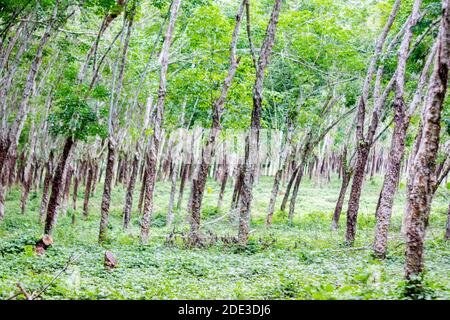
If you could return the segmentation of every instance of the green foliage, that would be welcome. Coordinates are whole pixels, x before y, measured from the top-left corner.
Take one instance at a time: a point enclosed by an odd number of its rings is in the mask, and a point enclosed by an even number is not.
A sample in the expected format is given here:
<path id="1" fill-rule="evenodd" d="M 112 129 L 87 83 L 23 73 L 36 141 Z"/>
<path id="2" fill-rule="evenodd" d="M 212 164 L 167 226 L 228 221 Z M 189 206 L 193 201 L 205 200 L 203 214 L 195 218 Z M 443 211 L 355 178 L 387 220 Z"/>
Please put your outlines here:
<path id="1" fill-rule="evenodd" d="M 107 129 L 105 125 L 100 123 L 99 117 L 97 113 L 93 111 L 87 102 L 78 96 L 68 95 L 58 101 L 58 109 L 50 114 L 49 119 L 49 132 L 55 135 L 69 136 L 77 140 L 86 141 L 88 137 L 98 135 L 105 138 L 107 134 Z"/>

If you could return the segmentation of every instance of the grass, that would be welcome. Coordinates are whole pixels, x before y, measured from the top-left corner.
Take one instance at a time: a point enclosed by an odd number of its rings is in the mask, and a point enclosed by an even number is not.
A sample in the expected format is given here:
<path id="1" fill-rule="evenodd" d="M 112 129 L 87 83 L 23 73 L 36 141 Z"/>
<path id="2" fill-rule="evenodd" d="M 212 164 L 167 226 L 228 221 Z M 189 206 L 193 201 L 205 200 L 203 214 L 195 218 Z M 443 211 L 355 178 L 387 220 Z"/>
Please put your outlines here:
<path id="1" fill-rule="evenodd" d="M 403 271 L 405 245 L 400 235 L 401 216 L 403 209 L 404 191 L 402 185 L 396 199 L 390 233 L 388 258 L 383 263 L 373 258 L 370 248 L 374 235 L 374 212 L 382 181 L 380 176 L 366 182 L 362 195 L 355 248 L 370 247 L 362 250 L 350 250 L 343 245 L 345 226 L 345 210 L 338 231 L 330 231 L 331 218 L 341 182 L 335 178 L 329 183 L 305 180 L 300 189 L 293 227 L 287 225 L 287 213 L 277 211 L 274 216 L 274 226 L 267 231 L 264 227 L 264 220 L 272 183 L 272 177 L 263 177 L 255 188 L 252 215 L 252 231 L 249 246 L 245 249 L 219 241 L 204 248 L 187 249 L 179 238 L 168 245 L 165 237 L 174 229 L 176 233 L 187 232 L 185 204 L 190 192 L 186 190 L 184 208 L 177 211 L 174 226 L 171 230 L 164 225 L 170 187 L 169 182 L 158 182 L 149 245 L 139 244 L 139 217 L 135 209 L 132 214 L 132 222 L 128 231 L 123 231 L 121 217 L 125 188 L 120 185 L 113 189 L 107 242 L 101 246 L 97 244 L 102 186 L 99 185 L 90 205 L 90 216 L 84 220 L 78 210 L 75 226 L 71 224 L 72 211 L 58 219 L 54 234 L 55 243 L 44 256 L 35 256 L 31 247 L 41 235 L 44 227 L 37 222 L 41 194 L 31 193 L 26 215 L 21 215 L 19 205 L 20 191 L 17 187 L 7 195 L 5 220 L 0 223 L 0 299 L 5 299 L 17 293 L 16 283 L 20 281 L 29 292 L 41 289 L 59 272 L 71 254 L 82 254 L 49 288 L 42 296 L 43 299 L 400 299 L 404 290 Z M 426 241 L 426 266 L 424 299 L 450 299 L 450 278 L 448 274 L 450 259 L 450 243 L 442 241 L 448 201 L 442 189 L 434 201 Z M 229 184 L 223 210 L 216 209 L 219 185 L 209 180 L 203 203 L 203 222 L 212 221 L 227 212 L 232 190 Z M 219 235 L 237 235 L 237 221 L 224 219 L 206 226 L 204 230 Z M 106 271 L 102 262 L 105 249 L 112 251 L 120 262 L 118 268 Z M 80 188 L 78 207 L 81 207 L 84 188 Z M 138 187 L 135 196 L 135 208 L 139 191 Z"/>

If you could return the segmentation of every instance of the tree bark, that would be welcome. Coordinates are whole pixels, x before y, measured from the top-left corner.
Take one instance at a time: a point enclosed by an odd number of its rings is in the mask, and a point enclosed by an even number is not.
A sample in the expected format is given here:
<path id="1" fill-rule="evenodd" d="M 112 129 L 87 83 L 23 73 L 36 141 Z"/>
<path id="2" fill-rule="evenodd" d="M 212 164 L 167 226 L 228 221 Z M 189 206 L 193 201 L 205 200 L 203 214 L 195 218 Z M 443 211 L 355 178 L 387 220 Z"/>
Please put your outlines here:
<path id="1" fill-rule="evenodd" d="M 168 67 L 169 50 L 171 43 L 180 1 L 181 0 L 173 0 L 171 7 L 169 21 L 161 51 L 161 63 L 160 80 L 158 94 L 158 98 L 155 113 L 156 113 L 153 128 L 153 133 L 150 138 L 150 143 L 147 161 L 147 167 L 148 173 L 146 179 L 146 189 L 144 203 L 144 210 L 141 228 L 141 242 L 147 245 L 149 232 L 151 215 L 153 211 L 153 196 L 155 183 L 157 159 L 161 134 L 161 128 L 163 119 L 164 105 L 166 94 L 167 71 Z"/>
<path id="2" fill-rule="evenodd" d="M 262 108 L 264 73 L 269 61 L 275 39 L 276 28 L 281 7 L 281 0 L 275 0 L 269 23 L 266 30 L 266 35 L 260 51 L 260 54 L 256 70 L 256 77 L 253 92 L 253 106 L 251 120 L 250 131 L 246 141 L 245 153 L 245 157 L 243 165 L 243 176 L 239 199 L 239 226 L 238 239 L 240 244 L 246 246 L 248 242 L 249 229 L 250 223 L 250 213 L 252 198 L 254 175 L 256 168 L 259 151 L 259 137 L 261 125 L 261 116 Z"/>
<path id="3" fill-rule="evenodd" d="M 439 42 L 433 70 L 429 83 L 428 92 L 422 118 L 423 128 L 418 151 L 413 163 L 411 174 L 412 188 L 407 200 L 409 204 L 409 215 L 410 219 L 407 231 L 405 274 L 406 279 L 415 282 L 415 277 L 420 276 L 424 268 L 423 252 L 426 226 L 428 219 L 432 197 L 432 193 L 435 182 L 434 172 L 437 153 L 439 147 L 441 114 L 442 110 L 448 83 L 448 74 L 450 62 L 450 0 L 444 0 L 442 6 L 442 14 L 439 37 Z"/>
<path id="4" fill-rule="evenodd" d="M 354 177 L 352 183 L 348 205 L 347 216 L 346 243 L 349 245 L 353 245 L 355 239 L 356 231 L 357 217 L 359 209 L 359 204 L 366 167 L 370 149 L 379 119 L 379 113 L 380 109 L 384 103 L 378 99 L 378 95 L 383 67 L 381 66 L 378 70 L 374 94 L 376 102 L 374 108 L 370 125 L 366 137 L 364 137 L 364 128 L 366 108 L 368 101 L 370 85 L 375 71 L 375 66 L 381 53 L 388 34 L 396 17 L 401 1 L 396 0 L 394 4 L 387 22 L 377 42 L 374 54 L 370 62 L 366 78 L 364 82 L 361 96 L 358 105 L 358 110 L 356 130 L 356 146 L 357 154 Z M 388 87 L 392 86 L 393 80 L 392 78 Z"/>
<path id="5" fill-rule="evenodd" d="M 133 158 L 132 166 L 132 170 L 128 185 L 127 190 L 124 208 L 123 215 L 123 225 L 124 229 L 127 229 L 131 218 L 131 212 L 133 200 L 133 195 L 135 187 L 137 175 L 139 164 L 139 157 L 137 153 L 136 153 Z"/>
<path id="6" fill-rule="evenodd" d="M 419 17 L 419 10 L 423 0 L 415 0 L 408 26 L 403 38 L 398 54 L 396 76 L 396 89 L 393 107 L 394 111 L 394 130 L 391 142 L 388 164 L 375 216 L 376 216 L 375 238 L 373 246 L 375 256 L 384 259 L 386 255 L 388 232 L 394 199 L 399 182 L 401 165 L 404 155 L 406 135 L 409 122 L 406 112 L 406 108 L 404 100 L 404 89 L 406 66 L 410 44 L 413 34 L 413 29 L 416 25 Z"/>
<path id="7" fill-rule="evenodd" d="M 105 241 L 107 236 L 107 232 L 109 216 L 109 210 L 111 198 L 112 181 L 114 173 L 114 167 L 116 152 L 115 147 L 110 140 L 108 143 L 108 151 L 106 168 L 103 195 L 101 205 L 101 215 L 99 231 L 99 244 Z"/>
<path id="8" fill-rule="evenodd" d="M 236 15 L 230 50 L 230 65 L 226 79 L 224 81 L 221 94 L 217 101 L 214 104 L 212 124 L 206 145 L 203 149 L 202 152 L 200 167 L 197 171 L 197 175 L 193 179 L 190 212 L 191 210 L 191 217 L 190 221 L 191 225 L 190 232 L 190 244 L 196 244 L 199 240 L 200 216 L 202 201 L 208 173 L 215 147 L 217 138 L 221 128 L 220 121 L 230 86 L 241 58 L 235 56 L 238 36 L 245 4 L 249 0 L 243 0 Z"/>
<path id="9" fill-rule="evenodd" d="M 53 29 L 53 25 L 56 21 L 58 9 L 61 0 L 56 0 L 51 19 L 40 41 L 35 55 L 28 72 L 26 79 L 21 101 L 17 109 L 15 118 L 5 137 L 0 137 L 0 177 L 2 173 L 6 157 L 12 144 L 13 144 L 20 135 L 27 116 L 28 106 L 30 98 L 32 95 L 34 88 L 38 71 L 42 63 L 43 52 Z"/>
<path id="10" fill-rule="evenodd" d="M 63 178 L 64 172 L 65 167 L 71 151 L 74 141 L 72 137 L 67 137 L 64 144 L 63 151 L 58 162 L 52 181 L 52 185 L 50 198 L 48 203 L 46 219 L 45 223 L 44 234 L 51 236 L 56 218 L 58 203 L 60 199 L 60 195 L 62 187 Z"/>
<path id="11" fill-rule="evenodd" d="M 445 231 L 445 234 L 444 239 L 448 241 L 449 239 L 450 241 L 450 202 L 449 204 L 447 214 L 446 233 Z"/>
<path id="12" fill-rule="evenodd" d="M 94 164 L 89 161 L 88 162 L 87 176 L 86 180 L 84 196 L 83 207 L 83 215 L 86 219 L 87 218 L 89 214 L 89 199 L 90 199 L 92 183 L 94 178 Z"/>

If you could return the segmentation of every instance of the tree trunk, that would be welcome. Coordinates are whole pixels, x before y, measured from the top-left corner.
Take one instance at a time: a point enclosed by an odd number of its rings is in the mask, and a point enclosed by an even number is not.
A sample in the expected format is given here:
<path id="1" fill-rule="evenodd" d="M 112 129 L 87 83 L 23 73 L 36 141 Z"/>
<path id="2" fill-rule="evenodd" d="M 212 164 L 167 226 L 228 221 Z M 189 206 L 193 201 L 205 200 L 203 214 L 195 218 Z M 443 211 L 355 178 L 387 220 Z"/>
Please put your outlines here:
<path id="1" fill-rule="evenodd" d="M 358 109 L 356 131 L 356 141 L 357 157 L 348 206 L 347 217 L 346 244 L 353 245 L 355 239 L 357 219 L 362 186 L 364 178 L 367 161 L 374 134 L 378 124 L 380 107 L 385 103 L 378 100 L 378 90 L 380 85 L 383 66 L 379 67 L 377 75 L 377 81 L 374 92 L 375 100 L 376 101 L 372 115 L 371 123 L 366 137 L 364 137 L 364 130 L 366 107 L 368 101 L 370 85 L 375 71 L 375 67 L 381 53 L 388 34 L 397 15 L 401 0 L 396 0 L 393 6 L 389 17 L 379 38 L 378 38 L 374 54 L 370 62 L 367 74 L 363 85 L 362 92 L 358 105 Z M 391 80 L 390 85 L 393 85 Z"/>
<path id="2" fill-rule="evenodd" d="M 176 185 L 178 173 L 178 164 L 173 162 L 172 164 L 171 181 L 171 188 L 169 202 L 167 218 L 166 226 L 171 227 L 172 223 L 173 223 L 174 215 L 173 208 L 174 210 L 174 205 L 176 190 Z"/>
<path id="3" fill-rule="evenodd" d="M 229 169 L 227 165 L 225 163 L 224 168 L 224 170 L 221 181 L 221 185 L 220 190 L 219 197 L 217 205 L 217 208 L 220 210 L 223 204 L 223 200 L 229 174 Z"/>
<path id="4" fill-rule="evenodd" d="M 286 189 L 280 208 L 281 211 L 285 211 L 287 203 L 289 199 L 290 191 L 298 173 L 300 169 L 300 166 L 296 166 L 292 173 Z"/>
<path id="5" fill-rule="evenodd" d="M 52 235 L 54 225 L 56 218 L 58 203 L 60 199 L 60 195 L 62 187 L 63 178 L 64 172 L 65 167 L 71 151 L 74 141 L 72 137 L 67 137 L 65 141 L 64 147 L 54 174 L 52 181 L 52 185 L 50 198 L 48 204 L 44 232 L 45 235 Z"/>
<path id="6" fill-rule="evenodd" d="M 64 217 L 67 213 L 67 210 L 70 192 L 70 189 L 73 172 L 73 168 L 70 164 L 66 166 L 66 168 L 65 181 L 63 194 L 62 197 L 62 201 L 61 212 Z"/>
<path id="7" fill-rule="evenodd" d="M 345 169 L 343 172 L 342 182 L 340 190 L 339 195 L 333 215 L 332 229 L 337 230 L 339 226 L 339 221 L 342 210 L 346 192 L 350 181 L 351 179 L 352 173 L 350 169 L 349 170 Z"/>
<path id="8" fill-rule="evenodd" d="M 240 190 L 239 209 L 239 227 L 238 238 L 240 244 L 246 246 L 248 242 L 250 219 L 250 211 L 251 207 L 254 176 L 255 171 L 258 164 L 259 144 L 259 137 L 261 125 L 261 116 L 262 108 L 264 73 L 269 61 L 275 39 L 276 28 L 281 7 L 281 0 L 275 0 L 269 23 L 266 30 L 266 35 L 260 51 L 260 55 L 256 69 L 256 77 L 253 92 L 253 106 L 251 120 L 250 131 L 246 141 L 245 154 L 245 159 L 243 165 L 243 174 L 242 185 Z"/>
<path id="9" fill-rule="evenodd" d="M 53 161 L 54 155 L 53 151 L 50 151 L 49 158 L 46 164 L 46 174 L 44 180 L 43 192 L 42 197 L 40 208 L 40 216 L 39 220 L 42 224 L 43 223 L 45 218 L 45 212 L 48 202 L 48 198 L 50 183 L 52 178 L 53 166 Z"/>
<path id="10" fill-rule="evenodd" d="M 148 173 L 145 163 L 144 166 L 144 172 L 141 184 L 140 194 L 138 202 L 138 211 L 141 215 L 142 211 L 143 201 L 145 195 L 147 178 Z"/>
<path id="11" fill-rule="evenodd" d="M 396 74 L 396 90 L 393 108 L 395 113 L 394 118 L 395 125 L 391 143 L 388 164 L 376 212 L 376 222 L 374 248 L 375 256 L 384 259 L 386 255 L 388 232 L 394 199 L 397 189 L 400 176 L 401 163 L 404 155 L 406 135 L 409 123 L 409 119 L 406 114 L 406 109 L 404 99 L 404 88 L 406 65 L 410 43 L 413 35 L 413 29 L 417 23 L 419 16 L 419 10 L 422 0 L 415 0 L 409 22 L 399 50 Z"/>
<path id="12" fill-rule="evenodd" d="M 147 163 L 148 164 L 147 169 L 148 171 L 144 204 L 144 210 L 141 228 L 141 241 L 143 244 L 147 244 L 150 225 L 150 220 L 153 209 L 153 196 L 155 183 L 157 159 L 161 134 L 161 128 L 163 119 L 164 105 L 166 94 L 167 71 L 168 67 L 169 50 L 171 43 L 176 19 L 180 2 L 180 0 L 173 0 L 171 7 L 169 21 L 161 51 L 161 64 L 160 79 L 157 104 L 156 103 L 155 117 L 152 136 L 150 138 L 150 145 Z"/>
<path id="13" fill-rule="evenodd" d="M 448 241 L 449 239 L 450 241 L 450 202 L 449 204 L 447 214 L 446 233 L 445 231 L 445 234 L 444 239 Z"/>
<path id="14" fill-rule="evenodd" d="M 409 222 L 407 232 L 405 271 L 405 278 L 416 283 L 415 277 L 420 276 L 424 268 L 423 257 L 423 251 L 426 226 L 428 219 L 432 197 L 432 193 L 435 182 L 434 172 L 436 159 L 439 146 L 441 115 L 448 83 L 448 74 L 450 62 L 450 0 L 444 0 L 442 7 L 442 15 L 440 28 L 440 32 L 438 38 L 439 42 L 433 71 L 430 78 L 428 92 L 422 118 L 423 128 L 417 155 L 412 166 L 411 177 L 412 187 L 409 196 L 407 200 L 409 204 Z"/>
<path id="15" fill-rule="evenodd" d="M 350 193 L 347 212 L 347 219 L 346 240 L 347 244 L 352 245 L 355 239 L 357 219 L 357 216 L 359 208 L 359 203 L 365 172 L 365 168 L 367 161 L 369 153 L 369 147 L 366 143 L 362 142 L 358 147 L 356 164 L 355 165 L 355 171 L 352 183 L 351 191 Z"/>
<path id="16" fill-rule="evenodd" d="M 106 168 L 103 195 L 101 205 L 101 215 L 99 231 L 99 244 L 105 241 L 107 237 L 108 220 L 109 216 L 109 210 L 111 198 L 112 181 L 114 173 L 114 167 L 116 152 L 115 147 L 110 140 L 108 143 L 108 151 Z"/>
<path id="17" fill-rule="evenodd" d="M 91 189 L 94 176 L 94 164 L 88 161 L 88 169 L 85 187 L 84 197 L 83 206 L 83 215 L 86 219 L 87 218 L 89 214 L 89 202 L 91 193 Z"/>
<path id="18" fill-rule="evenodd" d="M 202 201 L 208 173 L 211 161 L 215 148 L 217 137 L 220 131 L 220 123 L 226 98 L 240 60 L 240 58 L 236 58 L 235 56 L 239 30 L 245 5 L 248 0 L 243 0 L 236 15 L 234 28 L 232 36 L 230 55 L 230 67 L 226 78 L 224 81 L 222 91 L 220 96 L 214 104 L 212 124 L 209 134 L 208 141 L 202 151 L 200 168 L 197 172 L 197 176 L 193 178 L 192 188 L 191 203 L 190 209 L 191 213 L 191 219 L 190 240 L 191 244 L 196 244 L 199 240 L 200 216 Z"/>
<path id="19" fill-rule="evenodd" d="M 301 156 L 299 168 L 299 171 L 296 178 L 294 187 L 290 201 L 289 212 L 288 217 L 289 225 L 293 225 L 293 219 L 295 212 L 295 204 L 298 193 L 299 188 L 303 175 L 307 157 L 308 157 L 312 147 L 311 144 L 311 140 L 310 142 L 311 136 L 308 132 L 308 136 Z"/>
<path id="20" fill-rule="evenodd" d="M 139 164 L 139 157 L 136 153 L 133 158 L 132 166 L 132 170 L 128 185 L 127 190 L 124 208 L 123 215 L 123 225 L 124 229 L 127 229 L 131 218 L 131 212 L 133 200 L 133 195 L 135 187 Z"/>
<path id="21" fill-rule="evenodd" d="M 27 116 L 29 100 L 32 95 L 34 88 L 38 71 L 42 63 L 43 52 L 45 47 L 52 32 L 53 26 L 56 21 L 58 9 L 61 0 L 56 0 L 53 10 L 51 19 L 47 26 L 38 46 L 37 50 L 28 72 L 25 83 L 21 101 L 17 109 L 15 118 L 6 136 L 1 138 L 0 145 L 0 176 L 1 176 L 5 162 L 4 161 L 12 144 L 13 144 L 20 135 Z"/>

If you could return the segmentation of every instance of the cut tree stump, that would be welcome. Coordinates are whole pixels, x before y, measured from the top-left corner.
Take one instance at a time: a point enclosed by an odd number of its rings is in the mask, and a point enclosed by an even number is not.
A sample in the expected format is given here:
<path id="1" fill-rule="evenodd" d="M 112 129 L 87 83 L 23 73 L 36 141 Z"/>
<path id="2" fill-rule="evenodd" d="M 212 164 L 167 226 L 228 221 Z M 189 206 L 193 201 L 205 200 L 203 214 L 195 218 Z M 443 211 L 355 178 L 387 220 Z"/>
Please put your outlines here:
<path id="1" fill-rule="evenodd" d="M 108 251 L 105 251 L 104 260 L 104 266 L 109 269 L 116 268 L 118 263 L 117 259 L 115 257 L 112 252 Z"/>
<path id="2" fill-rule="evenodd" d="M 36 242 L 35 251 L 38 254 L 44 254 L 49 247 L 53 244 L 53 240 L 51 236 L 47 235 L 44 235 L 41 239 Z"/>

